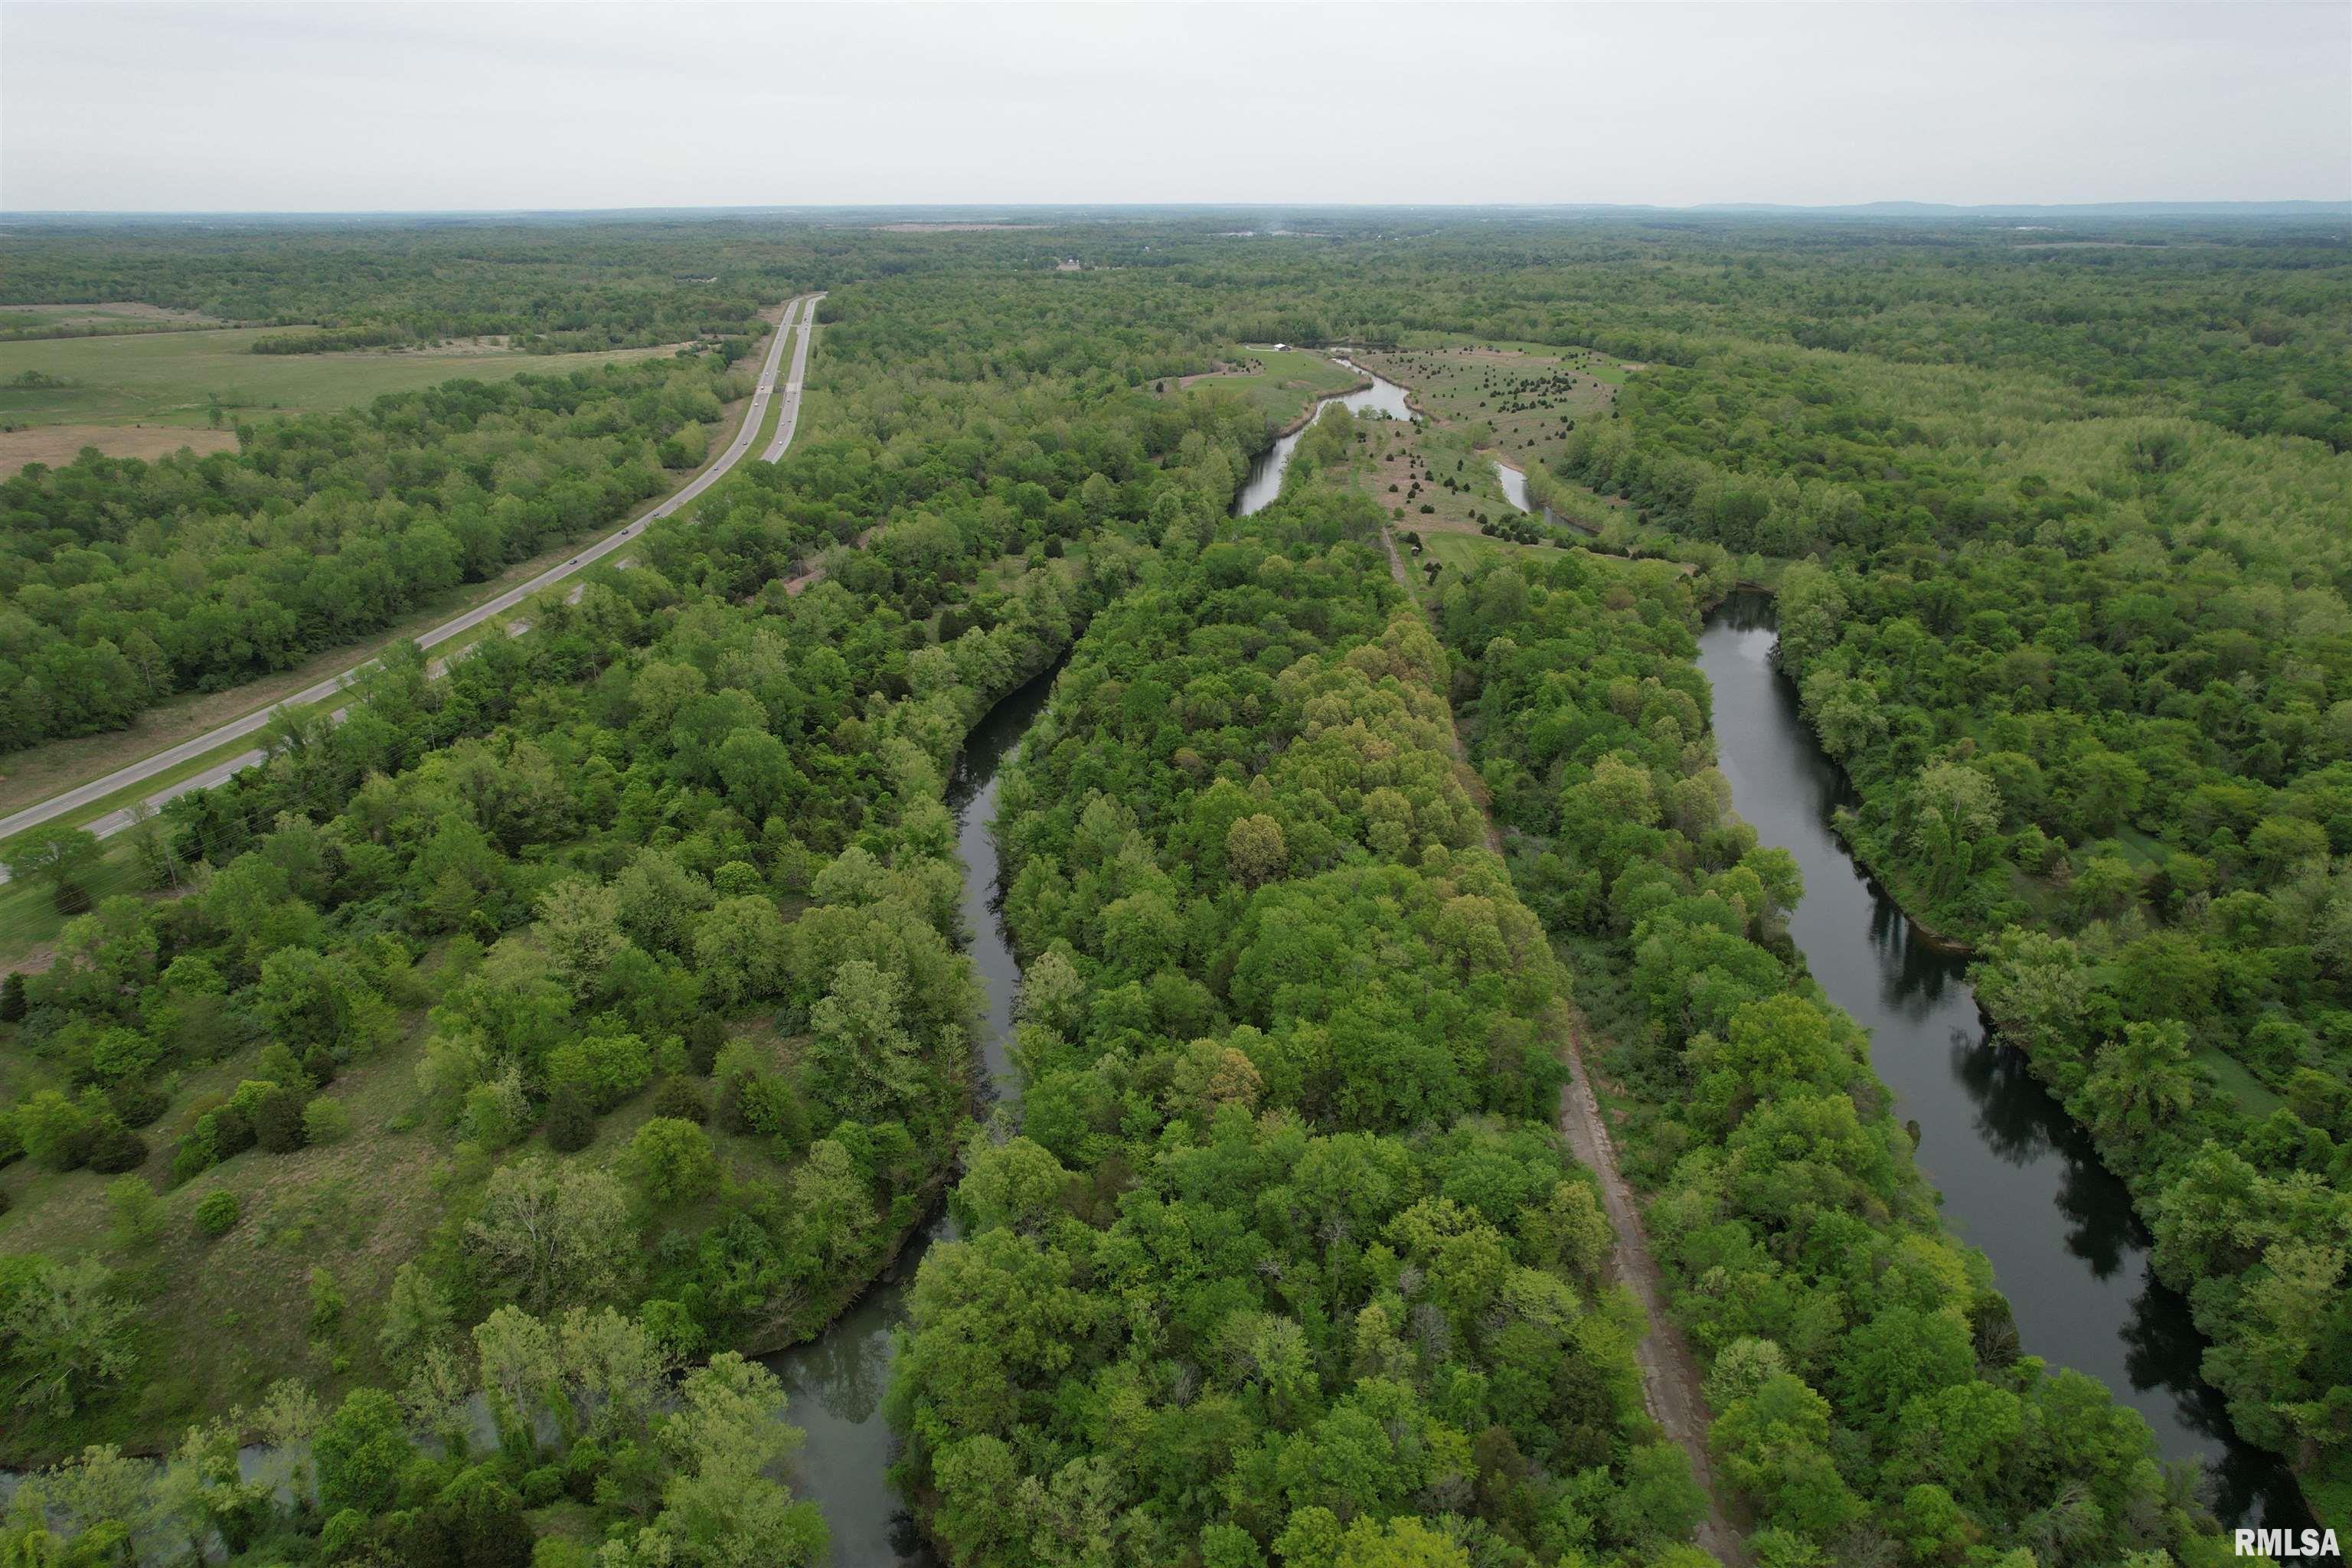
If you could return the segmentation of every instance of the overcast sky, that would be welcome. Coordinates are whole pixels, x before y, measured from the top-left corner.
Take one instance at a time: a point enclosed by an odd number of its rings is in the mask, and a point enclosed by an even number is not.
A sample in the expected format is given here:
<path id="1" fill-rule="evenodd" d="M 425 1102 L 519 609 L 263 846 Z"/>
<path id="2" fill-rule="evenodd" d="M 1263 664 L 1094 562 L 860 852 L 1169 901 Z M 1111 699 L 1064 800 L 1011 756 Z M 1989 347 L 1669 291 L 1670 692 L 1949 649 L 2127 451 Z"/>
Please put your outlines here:
<path id="1" fill-rule="evenodd" d="M 1139 202 L 2042 202 L 2352 198 L 2352 4 L 2189 4 L 825 5 L 26 4 L 0 0 L 0 209 L 377 211 L 891 203 Z"/>

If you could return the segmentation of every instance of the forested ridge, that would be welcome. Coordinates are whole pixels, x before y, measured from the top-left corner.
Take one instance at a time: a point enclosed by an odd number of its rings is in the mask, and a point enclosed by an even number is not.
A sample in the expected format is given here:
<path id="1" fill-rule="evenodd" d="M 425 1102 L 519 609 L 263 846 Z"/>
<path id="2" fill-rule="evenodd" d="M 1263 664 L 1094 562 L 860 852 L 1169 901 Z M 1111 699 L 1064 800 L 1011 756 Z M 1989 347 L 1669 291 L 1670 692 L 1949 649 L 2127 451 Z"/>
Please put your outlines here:
<path id="1" fill-rule="evenodd" d="M 2197 381 L 2178 403 L 2147 395 L 2171 383 L 2124 374 L 2182 334 L 2159 294 L 2131 322 L 2143 346 L 2108 375 L 2085 372 L 2098 334 L 2018 334 L 2001 373 L 1742 347 L 1635 378 L 1612 420 L 1567 436 L 1556 466 L 1567 475 L 1634 499 L 1653 522 L 1742 555 L 1795 557 L 1780 584 L 1780 658 L 1826 750 L 1844 765 L 1864 799 L 1845 836 L 1931 928 L 1979 946 L 1978 995 L 2126 1180 L 2157 1239 L 2156 1265 L 2215 1342 L 2204 1366 L 2241 1436 L 2290 1456 L 2331 1514 L 2352 1492 L 2352 1293 L 2344 1289 L 2352 1179 L 2352 670 L 2351 455 L 2326 411 L 2345 403 L 2343 388 L 2288 351 L 2262 363 L 2262 344 L 2336 344 L 2345 328 L 2342 297 L 2306 292 L 2334 270 L 2277 258 L 2256 300 L 2277 313 L 2247 349 L 2180 370 Z"/>
<path id="2" fill-rule="evenodd" d="M 1650 1194 L 1649 1233 L 1674 1286 L 1675 1310 L 1708 1357 L 1715 1449 L 1723 1473 L 1755 1509 L 1762 1560 L 1864 1557 L 1892 1551 L 1927 1560 L 2109 1562 L 2156 1550 L 2192 1563 L 2221 1553 L 2179 1471 L 2161 1465 L 2145 1423 L 2090 1380 L 2023 1353 L 1984 1258 L 1945 1232 L 1856 1028 L 1804 975 L 1783 923 L 1802 891 L 1792 861 L 1733 816 L 1713 752 L 1706 683 L 1692 663 L 1693 587 L 1679 573 L 1570 556 L 1546 567 L 1505 565 L 1442 579 L 1441 625 L 1464 662 L 1459 684 L 1475 761 L 1515 839 L 1516 885 L 1601 986 L 1587 1003 L 1615 1036 L 1605 1062 L 1632 1111 L 1618 1144 Z"/>

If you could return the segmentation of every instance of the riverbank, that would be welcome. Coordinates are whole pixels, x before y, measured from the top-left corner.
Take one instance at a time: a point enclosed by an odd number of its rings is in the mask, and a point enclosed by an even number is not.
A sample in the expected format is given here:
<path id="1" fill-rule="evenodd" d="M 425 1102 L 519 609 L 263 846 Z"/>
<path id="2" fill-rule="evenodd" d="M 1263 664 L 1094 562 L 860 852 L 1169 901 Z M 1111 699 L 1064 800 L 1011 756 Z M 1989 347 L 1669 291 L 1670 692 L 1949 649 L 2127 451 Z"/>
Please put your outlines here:
<path id="1" fill-rule="evenodd" d="M 888 1477 L 898 1446 L 882 1412 L 913 1281 L 931 1244 L 955 1235 L 943 1201 L 961 1163 L 951 1160 L 914 1220 L 894 1243 L 889 1261 L 819 1333 L 760 1356 L 783 1384 L 790 1418 L 808 1434 L 793 1467 L 795 1495 L 817 1502 L 832 1532 L 831 1562 L 850 1568 L 877 1564 L 925 1568 L 933 1562 Z M 992 1105 L 1018 1103 L 1006 1057 L 1021 973 L 996 911 L 1001 869 L 992 829 L 1001 777 L 1047 700 L 1070 644 L 1066 643 L 992 705 L 966 735 L 948 795 L 963 875 L 959 905 L 966 926 L 965 954 L 980 977 L 985 1007 L 972 1028 L 971 1110 L 983 1120 Z"/>
<path id="2" fill-rule="evenodd" d="M 2152 1244 L 2131 1192 L 2091 1136 L 2046 1088 L 2026 1056 L 1990 1032 L 1966 978 L 1969 956 L 1916 922 L 1887 887 L 1850 854 L 1836 818 L 1858 800 L 1842 768 L 1820 748 L 1789 678 L 1777 668 L 1772 605 L 1757 595 L 1727 598 L 1707 619 L 1697 659 L 1713 689 L 1718 764 L 1731 785 L 1733 805 L 1767 843 L 1790 851 L 1803 875 L 1805 896 L 1789 919 L 1790 938 L 1824 992 L 1869 1030 L 1874 1067 L 1894 1094 L 1897 1118 L 1919 1123 L 1918 1165 L 1937 1190 L 1950 1228 L 1990 1258 L 1994 1279 L 2010 1300 L 2023 1350 L 2096 1377 L 2150 1423 L 2167 1457 L 2206 1460 L 2219 1488 L 2217 1510 L 2227 1523 L 2300 1525 L 2304 1506 L 2283 1458 L 2235 1440 L 2220 1394 L 2201 1379 L 2203 1341 L 2186 1300 L 2156 1276 Z"/>

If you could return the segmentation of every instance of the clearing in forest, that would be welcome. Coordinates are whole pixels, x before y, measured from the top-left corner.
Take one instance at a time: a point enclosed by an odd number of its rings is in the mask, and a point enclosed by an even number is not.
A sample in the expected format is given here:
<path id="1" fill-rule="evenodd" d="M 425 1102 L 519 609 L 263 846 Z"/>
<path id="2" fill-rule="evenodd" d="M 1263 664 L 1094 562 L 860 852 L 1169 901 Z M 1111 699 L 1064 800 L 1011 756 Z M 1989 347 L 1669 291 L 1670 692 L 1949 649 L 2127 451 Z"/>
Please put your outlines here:
<path id="1" fill-rule="evenodd" d="M 1360 375 L 1317 353 L 1293 349 L 1236 349 L 1232 358 L 1213 371 L 1159 380 L 1154 388 L 1165 396 L 1213 388 L 1239 395 L 1279 423 L 1286 423 L 1302 415 L 1315 399 L 1364 384 Z"/>
<path id="2" fill-rule="evenodd" d="M 1608 416 L 1626 371 L 1622 363 L 1591 350 L 1500 343 L 1402 348 L 1355 356 L 1369 369 L 1412 388 L 1416 405 L 1439 423 L 1462 428 L 1473 447 L 1491 447 L 1522 468 L 1549 456 L 1577 421 Z"/>
<path id="3" fill-rule="evenodd" d="M 551 355 L 472 347 L 413 351 L 377 350 L 308 354 L 256 354 L 250 349 L 259 337 L 285 334 L 278 329 L 229 329 L 0 342 L 0 426 L 100 425 L 206 427 L 216 398 L 225 417 L 342 408 L 390 393 L 412 391 L 455 377 L 494 381 L 520 374 L 564 374 L 583 367 L 674 353 L 674 345 Z"/>

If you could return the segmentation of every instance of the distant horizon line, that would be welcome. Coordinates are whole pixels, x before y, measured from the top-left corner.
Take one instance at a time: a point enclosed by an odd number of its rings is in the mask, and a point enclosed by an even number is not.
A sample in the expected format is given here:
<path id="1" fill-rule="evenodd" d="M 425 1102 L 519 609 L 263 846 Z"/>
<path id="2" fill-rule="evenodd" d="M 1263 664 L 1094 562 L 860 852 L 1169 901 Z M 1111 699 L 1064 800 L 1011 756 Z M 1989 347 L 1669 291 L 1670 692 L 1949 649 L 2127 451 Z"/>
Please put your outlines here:
<path id="1" fill-rule="evenodd" d="M 1905 216 L 2352 216 L 2352 198 L 2186 199 L 1959 203 L 1892 199 L 1851 203 L 1720 201 L 1686 204 L 1573 201 L 1385 202 L 1235 200 L 1104 202 L 1076 200 L 831 202 L 677 205 L 387 207 L 380 208 L 0 208 L 0 223 L 34 220 L 317 219 L 907 213 L 944 214 L 1238 212 L 1362 212 L 1654 213 L 1702 215 L 1790 214 Z"/>

